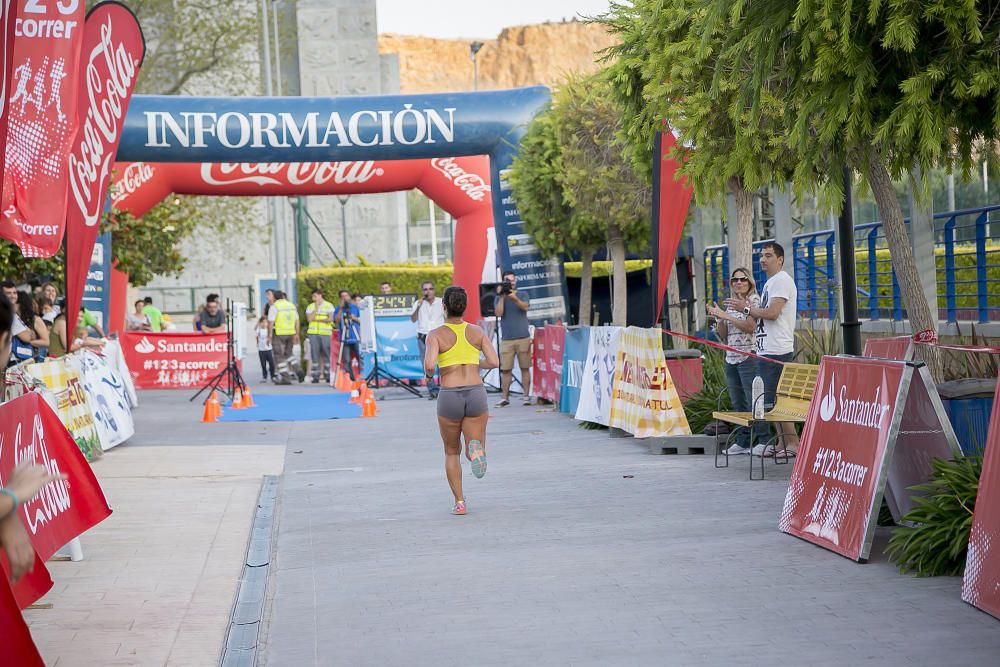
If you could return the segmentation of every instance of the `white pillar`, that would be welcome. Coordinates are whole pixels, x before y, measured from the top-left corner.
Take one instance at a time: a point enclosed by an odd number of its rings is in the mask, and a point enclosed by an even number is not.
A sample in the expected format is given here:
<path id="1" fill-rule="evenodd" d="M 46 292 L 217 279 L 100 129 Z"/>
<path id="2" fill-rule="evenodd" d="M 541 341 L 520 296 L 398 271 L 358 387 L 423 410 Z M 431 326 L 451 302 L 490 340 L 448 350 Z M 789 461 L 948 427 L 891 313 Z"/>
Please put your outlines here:
<path id="1" fill-rule="evenodd" d="M 432 264 L 436 266 L 438 264 L 437 241 L 436 218 L 435 203 L 429 199 L 429 215 L 431 232 L 430 230 L 431 252 Z"/>

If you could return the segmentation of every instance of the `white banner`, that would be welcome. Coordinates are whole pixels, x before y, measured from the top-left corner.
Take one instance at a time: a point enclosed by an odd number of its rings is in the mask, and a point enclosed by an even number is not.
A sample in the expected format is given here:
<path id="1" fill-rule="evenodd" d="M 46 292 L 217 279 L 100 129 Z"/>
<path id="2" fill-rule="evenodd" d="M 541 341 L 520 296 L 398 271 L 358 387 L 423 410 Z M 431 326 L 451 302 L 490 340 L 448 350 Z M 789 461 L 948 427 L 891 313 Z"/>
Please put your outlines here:
<path id="1" fill-rule="evenodd" d="M 106 451 L 124 442 L 134 434 L 134 425 L 127 392 L 123 380 L 111 367 L 105 357 L 88 350 L 65 356 L 66 365 L 80 373 L 85 394 L 94 416 L 94 421 L 101 443 L 102 449 Z"/>
<path id="2" fill-rule="evenodd" d="M 138 399 L 132 376 L 126 363 L 120 342 L 116 339 L 109 339 L 102 348 L 103 353 L 109 365 L 114 371 L 123 381 L 125 391 L 129 401 L 129 405 L 132 409 L 138 407 Z"/>
<path id="3" fill-rule="evenodd" d="M 575 416 L 577 420 L 594 422 L 607 426 L 610 420 L 612 393 L 619 339 L 623 330 L 619 327 L 602 326 L 590 328 L 590 338 L 577 411 Z"/>
<path id="4" fill-rule="evenodd" d="M 685 413 L 665 360 L 662 345 L 662 330 L 657 328 L 628 327 L 619 335 L 616 366 L 617 372 L 613 384 L 614 391 L 611 405 L 609 426 L 619 428 L 639 438 L 676 435 L 692 435 Z"/>

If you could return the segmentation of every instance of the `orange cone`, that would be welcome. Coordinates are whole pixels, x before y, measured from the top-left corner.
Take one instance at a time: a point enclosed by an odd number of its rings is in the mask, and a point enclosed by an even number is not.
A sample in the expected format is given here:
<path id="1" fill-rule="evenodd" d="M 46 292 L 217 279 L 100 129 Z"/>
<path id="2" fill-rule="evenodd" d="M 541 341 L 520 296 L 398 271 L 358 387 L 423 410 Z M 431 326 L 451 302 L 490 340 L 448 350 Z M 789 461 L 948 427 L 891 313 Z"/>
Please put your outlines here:
<path id="1" fill-rule="evenodd" d="M 377 406 L 374 397 L 369 394 L 364 400 L 362 404 L 362 417 L 373 417 L 377 416 Z"/>
<path id="2" fill-rule="evenodd" d="M 351 381 L 346 373 L 342 372 L 338 374 L 337 384 L 336 387 L 338 391 L 345 392 L 351 391 Z"/>
<path id="3" fill-rule="evenodd" d="M 357 404 L 363 404 L 364 394 L 363 390 L 364 384 L 363 382 L 355 382 L 352 389 L 350 402 Z"/>
<path id="4" fill-rule="evenodd" d="M 243 396 L 241 391 L 238 387 L 234 393 L 230 406 L 233 409 L 244 409 Z"/>
<path id="5" fill-rule="evenodd" d="M 255 405 L 252 397 L 252 393 L 249 387 L 245 387 L 243 391 L 243 408 L 250 408 L 255 407 Z"/>
<path id="6" fill-rule="evenodd" d="M 205 423 L 216 423 L 217 419 L 214 408 L 210 400 L 206 400 L 204 404 L 204 408 L 202 422 Z"/>

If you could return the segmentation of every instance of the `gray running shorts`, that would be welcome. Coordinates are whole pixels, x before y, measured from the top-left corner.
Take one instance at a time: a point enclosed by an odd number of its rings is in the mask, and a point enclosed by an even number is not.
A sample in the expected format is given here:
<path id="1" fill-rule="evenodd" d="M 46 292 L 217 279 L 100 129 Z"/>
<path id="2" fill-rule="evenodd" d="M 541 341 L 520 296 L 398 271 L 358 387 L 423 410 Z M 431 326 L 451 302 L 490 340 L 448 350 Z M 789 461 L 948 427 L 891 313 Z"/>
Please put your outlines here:
<path id="1" fill-rule="evenodd" d="M 452 420 L 460 420 L 466 417 L 476 417 L 488 412 L 487 397 L 485 386 L 481 384 L 456 387 L 441 387 L 437 402 L 437 416 Z"/>

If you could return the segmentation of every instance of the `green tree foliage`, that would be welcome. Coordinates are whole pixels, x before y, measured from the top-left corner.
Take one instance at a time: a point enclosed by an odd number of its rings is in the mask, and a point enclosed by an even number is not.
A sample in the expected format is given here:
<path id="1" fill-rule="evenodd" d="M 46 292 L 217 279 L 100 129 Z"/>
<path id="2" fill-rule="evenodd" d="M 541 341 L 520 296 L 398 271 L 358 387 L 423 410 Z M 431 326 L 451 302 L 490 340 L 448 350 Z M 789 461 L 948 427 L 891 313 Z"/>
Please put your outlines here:
<path id="1" fill-rule="evenodd" d="M 823 191 L 831 202 L 842 198 L 841 173 L 846 166 L 860 173 L 875 197 L 913 330 L 937 330 L 937 318 L 925 300 L 892 179 L 940 166 L 960 168 L 967 176 L 983 152 L 995 152 L 1000 132 L 1000 68 L 997 61 L 997 45 L 1000 40 L 1000 12 L 991 0 L 952 2 L 930 0 L 838 2 L 834 0 L 763 0 L 757 3 L 708 0 L 709 16 L 706 25 L 725 34 L 719 65 L 740 57 L 753 64 L 740 89 L 740 108 L 749 110 L 752 119 L 760 118 L 768 104 L 766 80 L 783 81 L 784 122 L 787 128 L 787 142 L 796 155 L 795 187 Z M 929 362 L 937 377 L 942 371 L 933 357 Z"/>
<path id="2" fill-rule="evenodd" d="M 113 210 L 105 217 L 104 228 L 112 233 L 112 253 L 118 269 L 128 274 L 130 283 L 137 287 L 146 286 L 156 275 L 178 275 L 184 270 L 184 258 L 179 249 L 180 242 L 191 234 L 200 218 L 191 198 L 169 197 L 154 207 L 140 218 L 136 218 L 126 211 Z"/>
<path id="3" fill-rule="evenodd" d="M 733 194 L 738 218 L 732 228 L 735 250 L 732 266 L 749 266 L 751 255 L 754 192 L 773 182 L 783 183 L 791 167 L 791 155 L 783 136 L 779 77 L 763 79 L 763 112 L 753 116 L 739 104 L 741 89 L 751 66 L 740 53 L 720 50 L 726 36 L 726 26 L 710 21 L 703 0 L 637 0 L 629 4 L 613 2 L 609 13 L 599 19 L 622 40 L 604 54 L 608 67 L 605 73 L 615 97 L 624 110 L 623 133 L 638 169 L 650 170 L 654 135 L 668 124 L 682 139 L 675 155 L 683 162 L 680 173 L 688 177 L 699 201 L 708 202 Z"/>

